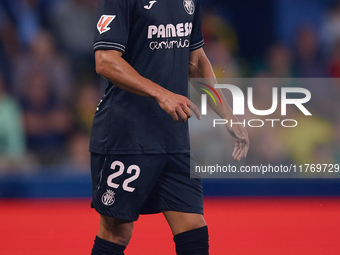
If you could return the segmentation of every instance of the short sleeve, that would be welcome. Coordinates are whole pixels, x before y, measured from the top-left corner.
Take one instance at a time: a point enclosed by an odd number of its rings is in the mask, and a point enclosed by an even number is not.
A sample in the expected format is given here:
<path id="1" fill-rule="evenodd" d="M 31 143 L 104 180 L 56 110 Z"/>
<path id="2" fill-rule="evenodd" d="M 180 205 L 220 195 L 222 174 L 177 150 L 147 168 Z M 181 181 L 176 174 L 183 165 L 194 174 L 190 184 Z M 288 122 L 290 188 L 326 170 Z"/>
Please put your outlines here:
<path id="1" fill-rule="evenodd" d="M 130 20 L 130 13 L 131 5 L 129 0 L 100 0 L 98 8 L 98 20 L 96 26 L 94 42 L 94 51 L 101 49 L 108 50 L 116 50 L 124 53 L 126 47 L 129 34 Z"/>
<path id="2" fill-rule="evenodd" d="M 195 9 L 197 9 L 195 11 L 193 23 L 193 28 L 190 41 L 190 46 L 189 50 L 191 51 L 196 50 L 204 46 L 204 42 L 202 30 L 202 20 L 201 15 L 200 0 L 197 0 Z"/>

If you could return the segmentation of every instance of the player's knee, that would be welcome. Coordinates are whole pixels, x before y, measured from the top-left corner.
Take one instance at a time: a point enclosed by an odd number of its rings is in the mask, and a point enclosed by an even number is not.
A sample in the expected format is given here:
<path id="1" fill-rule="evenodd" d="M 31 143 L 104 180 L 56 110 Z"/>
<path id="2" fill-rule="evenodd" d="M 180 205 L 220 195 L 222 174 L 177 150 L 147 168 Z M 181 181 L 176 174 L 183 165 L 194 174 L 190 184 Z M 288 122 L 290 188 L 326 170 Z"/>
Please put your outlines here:
<path id="1" fill-rule="evenodd" d="M 116 236 L 116 243 L 126 246 L 128 245 L 131 239 L 132 235 L 132 228 L 131 228 L 124 231 L 119 232 Z"/>
<path id="2" fill-rule="evenodd" d="M 102 239 L 101 238 L 97 236 L 95 239 L 94 245 L 93 246 L 91 255 L 124 255 L 124 251 L 126 247 L 126 246 L 115 243 Z"/>
<path id="3" fill-rule="evenodd" d="M 203 215 L 199 214 L 186 213 L 171 211 L 167 211 L 163 212 L 169 224 L 171 229 L 174 236 L 180 233 L 188 231 L 206 226 L 206 223 L 204 219 Z"/>
<path id="4" fill-rule="evenodd" d="M 203 216 L 199 217 L 196 217 L 192 220 L 183 221 L 182 224 L 182 228 L 180 232 L 179 233 L 193 230 L 198 229 L 204 227 L 208 226 L 207 225 L 203 217 Z"/>
<path id="5" fill-rule="evenodd" d="M 122 245 L 127 246 L 131 238 L 133 230 L 134 224 L 134 222 L 117 219 L 104 216 L 101 216 L 100 225 L 98 236 L 103 239 Z"/>
<path id="6" fill-rule="evenodd" d="M 116 243 L 126 247 L 129 243 L 131 238 L 131 236 L 129 237 L 123 236 L 119 236 L 114 239 L 115 240 L 114 243 Z"/>

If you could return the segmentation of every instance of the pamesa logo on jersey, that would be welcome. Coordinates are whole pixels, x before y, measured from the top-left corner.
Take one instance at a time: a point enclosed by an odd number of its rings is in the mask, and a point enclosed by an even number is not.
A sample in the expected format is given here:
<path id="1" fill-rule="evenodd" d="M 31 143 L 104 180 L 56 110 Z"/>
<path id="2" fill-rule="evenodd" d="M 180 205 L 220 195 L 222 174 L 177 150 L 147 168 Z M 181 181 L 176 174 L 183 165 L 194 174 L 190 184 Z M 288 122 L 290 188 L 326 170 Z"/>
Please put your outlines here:
<path id="1" fill-rule="evenodd" d="M 192 32 L 193 26 L 192 22 L 185 22 L 187 23 L 169 24 L 160 24 L 159 26 L 153 25 L 149 25 L 148 30 L 147 39 L 157 39 L 150 42 L 149 46 L 151 50 L 169 49 L 178 48 L 189 48 L 190 44 L 189 38 Z"/>
<path id="2" fill-rule="evenodd" d="M 184 8 L 189 15 L 193 15 L 195 11 L 195 6 L 193 0 L 183 0 L 183 2 Z"/>
<path id="3" fill-rule="evenodd" d="M 108 189 L 103 195 L 102 194 L 101 200 L 104 205 L 109 206 L 113 205 L 115 201 L 115 196 L 113 195 L 115 195 L 114 191 Z"/>

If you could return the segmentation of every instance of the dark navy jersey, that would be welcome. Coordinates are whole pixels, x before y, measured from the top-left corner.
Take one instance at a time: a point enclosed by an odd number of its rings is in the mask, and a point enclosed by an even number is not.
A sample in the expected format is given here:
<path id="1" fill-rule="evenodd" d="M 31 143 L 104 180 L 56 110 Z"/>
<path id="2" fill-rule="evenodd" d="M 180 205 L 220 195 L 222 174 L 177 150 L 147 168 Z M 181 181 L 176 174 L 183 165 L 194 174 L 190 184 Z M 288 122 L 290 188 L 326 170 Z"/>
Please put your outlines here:
<path id="1" fill-rule="evenodd" d="M 155 1 L 141 0 L 100 0 L 98 20 L 95 36 L 94 50 L 116 50 L 122 52 L 122 57 L 142 76 L 177 94 L 188 96 L 189 52 L 200 48 L 204 43 L 201 28 L 200 5 L 198 0 L 159 0 Z M 105 93 L 94 117 L 90 146 L 90 152 L 105 154 L 138 154 L 181 153 L 190 152 L 188 128 L 188 123 L 175 123 L 170 115 L 163 110 L 154 99 L 140 96 L 126 91 L 108 82 Z"/>

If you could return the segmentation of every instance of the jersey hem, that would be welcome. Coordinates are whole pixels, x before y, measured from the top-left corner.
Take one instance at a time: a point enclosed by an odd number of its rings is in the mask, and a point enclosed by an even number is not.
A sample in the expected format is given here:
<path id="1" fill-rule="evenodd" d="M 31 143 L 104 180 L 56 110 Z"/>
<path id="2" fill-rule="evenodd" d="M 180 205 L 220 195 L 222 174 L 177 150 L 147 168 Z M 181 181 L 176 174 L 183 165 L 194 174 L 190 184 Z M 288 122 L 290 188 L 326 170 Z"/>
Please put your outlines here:
<path id="1" fill-rule="evenodd" d="M 128 154 L 169 154 L 186 153 L 190 153 L 190 148 L 167 149 L 102 149 L 98 148 L 90 147 L 90 151 L 91 153 L 104 154 L 102 155 L 113 154 L 119 155 Z"/>

